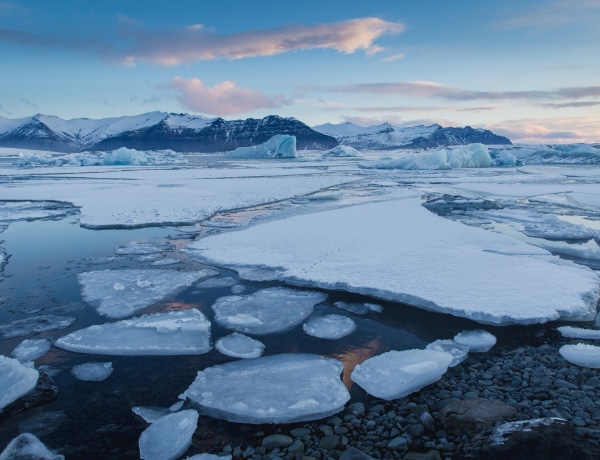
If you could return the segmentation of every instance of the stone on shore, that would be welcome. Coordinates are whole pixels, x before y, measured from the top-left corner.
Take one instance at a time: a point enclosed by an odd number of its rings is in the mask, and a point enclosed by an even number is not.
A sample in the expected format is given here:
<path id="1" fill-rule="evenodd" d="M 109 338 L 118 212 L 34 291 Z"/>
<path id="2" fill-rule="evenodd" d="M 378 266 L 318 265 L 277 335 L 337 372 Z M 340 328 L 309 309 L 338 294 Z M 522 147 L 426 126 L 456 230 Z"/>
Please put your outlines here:
<path id="1" fill-rule="evenodd" d="M 468 399 L 455 401 L 449 404 L 442 409 L 439 414 L 440 421 L 446 430 L 458 429 L 473 436 L 483 430 L 492 426 L 497 422 L 514 416 L 516 412 L 515 408 L 508 405 L 498 400 L 489 400 L 478 398 Z"/>

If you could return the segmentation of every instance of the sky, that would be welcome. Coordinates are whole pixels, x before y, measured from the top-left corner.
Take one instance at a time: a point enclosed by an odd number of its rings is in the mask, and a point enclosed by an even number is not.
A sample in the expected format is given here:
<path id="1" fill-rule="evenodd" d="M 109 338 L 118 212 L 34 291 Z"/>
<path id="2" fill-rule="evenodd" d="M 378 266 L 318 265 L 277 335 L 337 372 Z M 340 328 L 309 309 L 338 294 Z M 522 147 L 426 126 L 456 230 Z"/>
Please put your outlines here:
<path id="1" fill-rule="evenodd" d="M 468 126 L 489 129 L 518 143 L 555 143 L 600 142 L 600 0 L 458 0 L 454 1 L 374 0 L 370 1 L 174 0 L 0 0 L 0 117 L 22 118 L 41 113 L 66 119 L 114 117 L 156 111 L 194 114 L 228 119 L 261 118 L 270 114 L 296 118 L 309 125 L 350 122 L 366 126 L 387 122 L 400 126 L 438 123 L 443 126 Z"/>

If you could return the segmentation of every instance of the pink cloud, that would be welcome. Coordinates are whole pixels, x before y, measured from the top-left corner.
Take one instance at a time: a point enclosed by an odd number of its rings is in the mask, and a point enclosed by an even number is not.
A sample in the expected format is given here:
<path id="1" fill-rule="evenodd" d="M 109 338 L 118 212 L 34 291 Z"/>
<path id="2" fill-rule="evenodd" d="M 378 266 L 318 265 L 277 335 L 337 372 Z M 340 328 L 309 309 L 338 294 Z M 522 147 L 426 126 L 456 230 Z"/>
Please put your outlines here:
<path id="1" fill-rule="evenodd" d="M 523 143 L 541 144 L 574 143 L 580 142 L 587 143 L 595 143 L 600 142 L 600 118 L 596 117 L 572 117 L 570 118 L 544 119 L 531 119 L 509 120 L 497 123 L 485 125 L 485 129 L 489 129 L 498 134 L 504 135 L 510 138 L 512 142 Z"/>
<path id="2" fill-rule="evenodd" d="M 212 87 L 207 87 L 199 78 L 185 79 L 175 76 L 166 86 L 177 93 L 176 97 L 184 107 L 193 111 L 212 115 L 223 116 L 248 112 L 260 108 L 276 108 L 288 103 L 282 96 L 272 97 L 260 92 L 250 89 L 238 87 L 234 81 L 226 81 L 217 84 Z"/>
<path id="3" fill-rule="evenodd" d="M 133 21 L 122 19 L 120 36 L 130 42 L 121 56 L 122 61 L 129 64 L 140 61 L 170 65 L 216 59 L 239 59 L 249 57 L 275 55 L 291 51 L 317 49 L 330 49 L 346 54 L 361 50 L 371 55 L 384 50 L 374 41 L 381 36 L 388 34 L 398 34 L 406 28 L 403 24 L 385 21 L 374 17 L 369 17 L 315 25 L 288 25 L 270 29 L 255 30 L 229 35 L 220 35 L 199 24 L 177 29 L 150 30 Z"/>

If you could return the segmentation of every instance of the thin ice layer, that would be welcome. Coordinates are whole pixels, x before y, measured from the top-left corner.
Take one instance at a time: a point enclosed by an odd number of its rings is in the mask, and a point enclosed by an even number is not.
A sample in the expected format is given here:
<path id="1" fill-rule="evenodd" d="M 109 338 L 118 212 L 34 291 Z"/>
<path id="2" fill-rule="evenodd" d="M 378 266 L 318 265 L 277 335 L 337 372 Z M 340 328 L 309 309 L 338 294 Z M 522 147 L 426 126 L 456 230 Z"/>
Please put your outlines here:
<path id="1" fill-rule="evenodd" d="M 440 379 L 447 369 L 452 360 L 452 354 L 442 351 L 413 349 L 401 351 L 390 351 L 370 358 L 355 367 L 351 375 L 352 380 L 364 389 L 369 394 L 382 399 L 391 400 L 404 397 Z"/>
<path id="2" fill-rule="evenodd" d="M 410 192 L 398 192 L 387 200 L 300 215 L 256 224 L 237 231 L 208 236 L 190 245 L 191 253 L 218 264 L 236 267 L 242 276 L 251 278 L 254 270 L 259 267 L 262 280 L 268 278 L 266 268 L 271 267 L 271 277 L 293 283 L 354 292 L 468 318 L 487 324 L 534 324 L 559 319 L 592 319 L 599 296 L 599 275 L 589 269 L 558 258 L 543 250 L 503 235 L 448 220 L 433 214 L 421 206 L 421 196 Z"/>
<path id="3" fill-rule="evenodd" d="M 276 287 L 264 289 L 249 295 L 241 296 L 228 296 L 219 298 L 212 306 L 215 314 L 214 320 L 224 327 L 243 333 L 260 335 L 284 332 L 301 323 L 311 314 L 315 305 L 324 301 L 327 296 L 323 293 Z"/>
<path id="4" fill-rule="evenodd" d="M 102 381 L 108 378 L 113 372 L 112 362 L 91 362 L 89 363 L 85 363 L 75 366 L 71 370 L 71 372 L 77 379 L 85 381 Z"/>
<path id="5" fill-rule="evenodd" d="M 197 411 L 190 409 L 179 412 L 163 416 L 154 422 L 147 428 L 142 433 L 139 439 L 140 458 L 146 460 L 173 460 L 178 458 L 184 454 L 190 446 L 192 441 L 192 437 L 196 429 L 199 416 Z"/>
<path id="6" fill-rule="evenodd" d="M 39 375 L 38 371 L 30 367 L 25 366 L 16 359 L 10 358 L 0 355 L 0 389 L 0 410 L 27 393 L 35 387 L 37 383 Z"/>
<path id="7" fill-rule="evenodd" d="M 11 355 L 16 358 L 20 361 L 32 361 L 40 357 L 46 353 L 50 350 L 50 342 L 46 339 L 27 339 L 22 342 L 12 351 Z"/>
<path id="8" fill-rule="evenodd" d="M 341 411 L 349 398 L 349 393 L 339 378 L 344 366 L 339 361 L 310 354 L 281 354 L 249 360 L 236 361 L 211 367 L 199 372 L 194 382 L 183 394 L 202 408 L 202 412 L 213 417 L 234 422 L 258 424 L 265 423 L 288 423 L 320 419 Z"/>
<path id="9" fill-rule="evenodd" d="M 55 345 L 66 350 L 82 353 L 113 355 L 196 355 L 208 352 L 211 348 L 211 325 L 209 320 L 199 311 L 195 309 L 176 311 L 146 315 L 136 318 L 98 325 L 94 325 L 67 335 L 57 340 Z"/>
<path id="10" fill-rule="evenodd" d="M 124 270 L 111 270 L 95 271 L 80 273 L 77 277 L 82 289 L 82 295 L 85 300 L 96 308 L 99 314 L 112 318 L 121 318 L 129 316 L 139 310 L 152 305 L 174 294 L 183 288 L 191 285 L 201 277 L 201 273 L 172 270 L 151 269 L 147 270 L 137 269 L 128 269 Z"/>

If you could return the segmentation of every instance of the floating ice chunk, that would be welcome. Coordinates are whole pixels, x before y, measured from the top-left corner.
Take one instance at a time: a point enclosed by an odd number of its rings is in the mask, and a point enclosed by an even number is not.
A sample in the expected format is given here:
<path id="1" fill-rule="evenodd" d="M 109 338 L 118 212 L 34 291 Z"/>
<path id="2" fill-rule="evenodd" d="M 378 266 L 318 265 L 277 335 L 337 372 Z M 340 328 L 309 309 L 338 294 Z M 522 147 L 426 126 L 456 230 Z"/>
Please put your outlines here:
<path id="1" fill-rule="evenodd" d="M 20 361 L 32 361 L 38 358 L 46 353 L 50 350 L 51 345 L 49 341 L 45 339 L 27 339 L 22 342 L 12 351 L 11 355 L 16 358 Z"/>
<path id="2" fill-rule="evenodd" d="M 451 354 L 443 351 L 413 349 L 401 351 L 390 351 L 370 358 L 355 367 L 351 375 L 352 380 L 364 389 L 369 394 L 382 399 L 391 400 L 404 397 L 440 379 L 447 369 L 453 358 Z"/>
<path id="3" fill-rule="evenodd" d="M 600 150 L 588 144 L 573 144 L 569 145 L 558 145 L 553 148 L 547 148 L 536 151 L 525 159 L 527 164 L 593 164 L 595 165 L 600 164 Z"/>
<path id="4" fill-rule="evenodd" d="M 232 459 L 232 455 L 222 455 L 224 456 L 214 454 L 206 453 L 201 453 L 195 455 L 191 457 L 186 458 L 185 460 L 230 460 Z"/>
<path id="5" fill-rule="evenodd" d="M 494 346 L 496 342 L 496 337 L 487 331 L 481 330 L 474 330 L 472 331 L 463 331 L 454 336 L 454 341 L 461 345 L 469 346 L 469 352 L 486 352 Z"/>
<path id="6" fill-rule="evenodd" d="M 371 311 L 367 304 L 355 303 L 351 303 L 340 301 L 334 303 L 335 307 L 355 314 L 364 315 Z"/>
<path id="7" fill-rule="evenodd" d="M 364 155 L 361 152 L 354 148 L 349 146 L 342 145 L 338 145 L 332 149 L 322 152 L 322 156 L 327 157 L 360 157 Z"/>
<path id="8" fill-rule="evenodd" d="M 0 410 L 27 393 L 36 386 L 39 376 L 38 371 L 30 367 L 25 366 L 17 360 L 0 355 L 0 389 Z"/>
<path id="9" fill-rule="evenodd" d="M 492 166 L 510 166 L 514 167 L 522 163 L 516 158 L 516 156 L 504 150 L 490 150 L 490 156 L 492 159 Z"/>
<path id="10" fill-rule="evenodd" d="M 172 412 L 168 408 L 151 406 L 152 407 L 135 406 L 131 408 L 135 414 L 139 416 L 148 423 L 153 423 L 160 418 Z"/>
<path id="11" fill-rule="evenodd" d="M 129 269 L 127 270 L 111 270 L 95 271 L 80 273 L 77 278 L 82 288 L 82 295 L 85 300 L 96 308 L 99 314 L 112 318 L 120 318 L 129 316 L 138 311 L 162 300 L 183 288 L 191 285 L 201 277 L 201 272 L 188 272 L 172 270 L 151 269 L 147 270 Z"/>
<path id="12" fill-rule="evenodd" d="M 586 329 L 578 327 L 568 326 L 563 326 L 557 328 L 562 335 L 564 337 L 581 339 L 585 339 L 600 340 L 600 330 L 594 329 Z"/>
<path id="13" fill-rule="evenodd" d="M 165 258 L 152 262 L 153 267 L 154 266 L 161 266 L 172 265 L 180 263 L 180 259 L 170 258 Z"/>
<path id="14" fill-rule="evenodd" d="M 257 358 L 262 355 L 265 347 L 263 343 L 242 334 L 235 332 L 225 337 L 221 338 L 216 342 L 215 347 L 219 352 L 227 356 L 238 358 Z"/>
<path id="15" fill-rule="evenodd" d="M 317 338 L 330 339 L 335 340 L 347 336 L 356 330 L 356 323 L 350 318 L 341 315 L 333 314 L 328 315 L 311 317 L 303 326 L 303 330 L 309 335 Z"/>
<path id="16" fill-rule="evenodd" d="M 77 379 L 85 381 L 102 381 L 108 378 L 113 372 L 112 362 L 90 362 L 74 366 L 71 370 L 71 372 Z"/>
<path id="17" fill-rule="evenodd" d="M 436 340 L 426 346 L 426 349 L 446 352 L 452 354 L 452 360 L 449 365 L 449 367 L 453 367 L 466 359 L 468 355 L 469 350 L 469 346 L 460 344 L 452 340 Z"/>
<path id="18" fill-rule="evenodd" d="M 232 151 L 225 153 L 225 156 L 231 158 L 294 158 L 298 157 L 296 149 L 296 137 L 291 135 L 277 134 L 264 143 L 259 145 L 246 147 L 240 147 Z"/>
<path id="19" fill-rule="evenodd" d="M 0 460 L 64 460 L 64 456 L 52 453 L 39 439 L 32 434 L 28 433 L 23 433 L 12 440 L 0 455 Z"/>
<path id="20" fill-rule="evenodd" d="M 564 345 L 559 349 L 559 353 L 568 361 L 576 365 L 583 367 L 596 368 L 600 368 L 600 347 L 597 346 L 580 343 L 575 345 Z"/>
<path id="21" fill-rule="evenodd" d="M 170 251 L 174 249 L 173 245 L 169 243 L 147 242 L 139 242 L 133 241 L 126 245 L 120 246 L 114 252 L 119 255 L 144 255 L 160 253 Z"/>
<path id="22" fill-rule="evenodd" d="M 284 332 L 303 322 L 313 311 L 314 305 L 323 302 L 327 296 L 319 292 L 303 291 L 277 287 L 260 290 L 252 294 L 244 296 L 229 296 L 218 298 L 212 307 L 215 313 L 214 320 L 224 327 L 244 333 L 261 335 Z"/>
<path id="23" fill-rule="evenodd" d="M 457 147 L 450 149 L 439 149 L 423 153 L 413 154 L 402 158 L 390 160 L 386 160 L 363 166 L 368 168 L 389 169 L 424 170 L 430 169 L 435 170 L 442 170 L 458 168 L 478 168 L 489 167 L 493 164 L 487 147 L 482 144 L 475 143 Z"/>
<path id="24" fill-rule="evenodd" d="M 231 287 L 231 289 L 232 293 L 237 295 L 240 294 L 246 290 L 244 289 L 246 289 L 244 285 L 237 284 Z"/>
<path id="25" fill-rule="evenodd" d="M 74 317 L 70 317 L 54 315 L 39 315 L 11 322 L 7 324 L 0 325 L 0 338 L 12 338 L 26 336 L 57 329 L 67 328 L 76 320 Z"/>
<path id="26" fill-rule="evenodd" d="M 289 423 L 320 419 L 334 414 L 342 410 L 350 395 L 339 378 L 343 368 L 342 363 L 336 360 L 309 354 L 281 354 L 249 360 L 235 361 L 211 367 L 199 372 L 194 382 L 183 394 L 201 407 L 204 413 L 213 417 L 234 422 L 259 424 L 264 423 Z"/>
<path id="27" fill-rule="evenodd" d="M 237 279 L 229 277 L 225 277 L 223 278 L 210 278 L 200 282 L 195 285 L 198 288 L 218 288 L 231 287 L 235 285 L 239 282 Z"/>
<path id="28" fill-rule="evenodd" d="M 173 460 L 178 458 L 184 454 L 190 446 L 192 441 L 192 437 L 196 429 L 199 416 L 196 410 L 190 409 L 179 412 L 166 415 L 153 422 L 150 426 L 143 431 L 139 439 L 140 458 L 146 460 Z"/>
<path id="29" fill-rule="evenodd" d="M 208 352 L 211 348 L 211 323 L 200 311 L 193 309 L 185 310 L 145 315 L 135 318 L 99 325 L 94 325 L 67 335 L 56 341 L 55 346 L 74 352 L 113 355 L 196 355 Z"/>

